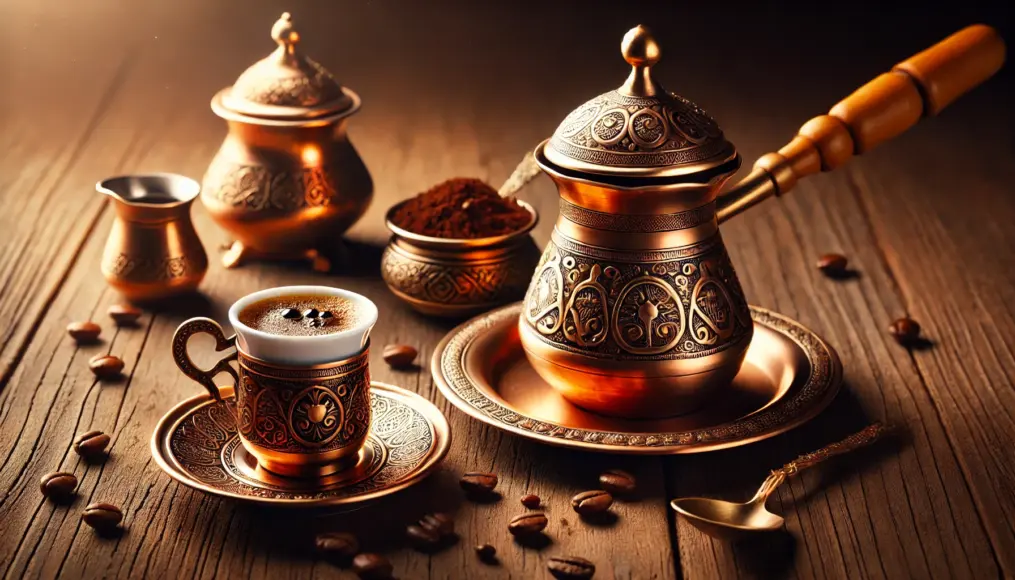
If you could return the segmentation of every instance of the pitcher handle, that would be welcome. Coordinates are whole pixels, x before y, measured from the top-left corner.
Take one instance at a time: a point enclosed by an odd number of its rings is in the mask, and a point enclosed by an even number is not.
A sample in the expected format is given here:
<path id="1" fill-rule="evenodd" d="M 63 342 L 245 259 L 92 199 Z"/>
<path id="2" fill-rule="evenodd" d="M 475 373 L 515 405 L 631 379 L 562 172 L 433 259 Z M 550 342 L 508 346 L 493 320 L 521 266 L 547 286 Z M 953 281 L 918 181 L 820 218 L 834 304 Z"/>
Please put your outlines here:
<path id="1" fill-rule="evenodd" d="M 236 370 L 228 363 L 238 357 L 235 351 L 221 359 L 210 369 L 206 371 L 198 367 L 191 359 L 187 350 L 188 341 L 194 334 L 207 333 L 216 339 L 216 353 L 235 346 L 236 335 L 226 337 L 221 326 L 216 322 L 208 318 L 198 317 L 186 321 L 179 326 L 174 334 L 172 347 L 175 363 L 185 375 L 204 386 L 216 401 L 222 401 L 218 387 L 213 382 L 213 378 L 224 372 L 232 376 L 234 382 L 234 386 L 238 386 L 239 379 Z"/>

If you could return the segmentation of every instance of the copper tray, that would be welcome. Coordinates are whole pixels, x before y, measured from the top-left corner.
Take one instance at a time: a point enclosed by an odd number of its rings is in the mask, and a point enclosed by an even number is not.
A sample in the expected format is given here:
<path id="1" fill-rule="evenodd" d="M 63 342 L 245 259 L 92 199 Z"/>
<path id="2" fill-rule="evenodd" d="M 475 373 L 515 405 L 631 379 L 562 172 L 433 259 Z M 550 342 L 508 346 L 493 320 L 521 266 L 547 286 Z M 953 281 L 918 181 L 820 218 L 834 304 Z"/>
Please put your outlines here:
<path id="1" fill-rule="evenodd" d="M 516 303 L 471 319 L 451 331 L 436 348 L 432 360 L 432 372 L 443 395 L 460 410 L 496 428 L 550 444 L 582 449 L 629 454 L 674 454 L 702 452 L 743 445 L 782 433 L 811 419 L 831 402 L 838 390 L 843 372 L 836 352 L 818 336 L 795 321 L 762 308 L 750 307 L 755 331 L 744 365 L 728 390 L 702 410 L 672 418 L 647 420 L 629 420 L 606 417 L 585 411 L 567 402 L 537 375 L 522 352 L 517 325 L 522 303 Z"/>
<path id="2" fill-rule="evenodd" d="M 241 445 L 236 430 L 233 388 L 219 387 L 224 401 L 216 402 L 207 394 L 197 395 L 178 404 L 161 419 L 152 435 L 151 450 L 158 465 L 179 483 L 216 495 L 262 504 L 309 507 L 332 506 L 359 503 L 393 493 L 420 481 L 440 463 L 450 447 L 450 428 L 443 414 L 429 401 L 404 389 L 383 383 L 371 382 L 372 421 L 370 433 L 356 465 L 338 473 L 318 479 L 301 479 L 281 477 L 263 470 Z"/>

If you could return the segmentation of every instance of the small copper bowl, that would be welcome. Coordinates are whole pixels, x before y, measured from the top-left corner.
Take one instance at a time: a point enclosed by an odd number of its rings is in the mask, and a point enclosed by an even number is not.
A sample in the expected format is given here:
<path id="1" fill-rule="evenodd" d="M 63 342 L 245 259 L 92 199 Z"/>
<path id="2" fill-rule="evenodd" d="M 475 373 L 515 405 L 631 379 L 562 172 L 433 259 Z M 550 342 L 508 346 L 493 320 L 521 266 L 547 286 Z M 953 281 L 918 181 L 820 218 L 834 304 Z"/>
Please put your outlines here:
<path id="1" fill-rule="evenodd" d="M 433 316 L 455 318 L 470 316 L 510 302 L 522 300 L 533 272 L 538 263 L 540 252 L 529 234 L 538 222 L 538 214 L 529 203 L 518 201 L 531 215 L 530 221 L 521 229 L 504 235 L 474 239 L 455 239 L 426 236 L 410 232 L 395 225 L 391 219 L 404 201 L 390 208 L 386 216 L 386 225 L 393 235 L 381 259 L 382 277 L 391 291 L 419 312 Z"/>

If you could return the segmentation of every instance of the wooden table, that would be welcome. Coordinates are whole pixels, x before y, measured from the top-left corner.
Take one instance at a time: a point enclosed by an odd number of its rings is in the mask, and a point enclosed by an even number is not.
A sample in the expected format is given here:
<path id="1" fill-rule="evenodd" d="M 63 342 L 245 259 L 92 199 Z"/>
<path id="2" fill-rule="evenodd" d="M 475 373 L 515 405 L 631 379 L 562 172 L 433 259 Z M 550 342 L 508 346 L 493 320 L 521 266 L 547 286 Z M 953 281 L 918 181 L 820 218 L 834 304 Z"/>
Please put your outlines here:
<path id="1" fill-rule="evenodd" d="M 641 21 L 653 27 L 665 51 L 658 78 L 711 111 L 749 162 L 790 139 L 798 125 L 904 57 L 977 20 L 1000 26 L 1012 39 L 1011 8 L 961 2 L 945 10 L 751 8 L 749 14 L 721 3 L 678 4 L 666 13 L 658 3 L 504 3 L 245 1 L 12 0 L 0 8 L 0 317 L 0 571 L 7 577 L 351 577 L 312 555 L 312 536 L 320 530 L 348 529 L 391 558 L 400 578 L 546 577 L 545 559 L 556 554 L 582 555 L 598 564 L 597 578 L 695 578 L 784 575 L 806 577 L 991 577 L 1015 575 L 1015 289 L 1015 124 L 1011 73 L 1006 73 L 900 139 L 724 226 L 724 236 L 752 303 L 775 309 L 815 329 L 837 348 L 845 365 L 845 390 L 829 410 L 803 428 L 748 447 L 700 455 L 634 459 L 553 449 L 487 428 L 450 406 L 439 394 L 427 369 L 395 373 L 373 352 L 373 377 L 412 389 L 435 402 L 450 418 L 455 440 L 441 471 L 415 488 L 348 515 L 258 510 L 204 495 L 171 481 L 152 461 L 147 443 L 157 419 L 176 402 L 201 390 L 173 368 L 169 340 L 180 320 L 202 313 L 224 321 L 227 305 L 249 291 L 282 284 L 325 283 L 367 294 L 382 308 L 373 342 L 417 345 L 425 362 L 450 325 L 417 316 L 388 292 L 378 276 L 378 257 L 386 238 L 381 216 L 392 203 L 453 175 L 470 175 L 496 183 L 577 104 L 620 83 L 627 72 L 617 47 L 624 30 Z M 216 258 L 226 236 L 197 205 L 193 218 L 214 262 L 202 287 L 204 300 L 145 314 L 140 328 L 115 330 L 104 312 L 119 300 L 97 270 L 112 211 L 92 185 L 107 175 L 156 170 L 200 176 L 224 136 L 225 126 L 207 108 L 210 97 L 272 48 L 269 28 L 283 8 L 292 11 L 308 51 L 364 97 L 363 112 L 352 120 L 350 134 L 377 182 L 374 206 L 349 234 L 355 258 L 329 277 L 293 265 L 254 265 L 226 272 Z M 904 436 L 790 481 L 769 504 L 787 519 L 785 535 L 734 546 L 705 537 L 669 512 L 669 498 L 701 494 L 745 499 L 770 468 L 876 419 L 897 425 Z M 578 521 L 567 502 L 610 466 L 638 474 L 639 499 L 617 504 L 614 524 L 594 527 Z M 455 513 L 460 543 L 429 557 L 404 547 L 402 528 L 434 509 Z M 529 491 L 545 498 L 553 543 L 539 551 L 511 543 L 505 523 L 522 509 L 516 498 Z M 123 507 L 125 532 L 117 539 L 101 539 L 79 521 L 80 508 L 100 499 Z M 501 502 L 479 505 L 464 501 L 455 481 L 472 468 L 500 473 Z M 42 500 L 37 481 L 51 470 L 73 471 L 80 479 L 79 499 L 68 509 Z M 74 435 L 92 428 L 113 434 L 108 461 L 88 465 L 69 449 Z M 914 351 L 898 346 L 885 331 L 889 321 L 906 313 L 919 321 L 933 345 Z M 521 194 L 543 213 L 536 241 L 547 241 L 558 199 L 548 179 L 540 178 Z M 848 255 L 860 276 L 839 283 L 825 278 L 812 267 L 817 256 L 833 250 Z M 122 356 L 128 366 L 122 382 L 96 383 L 85 362 L 100 351 Z M 106 326 L 101 345 L 77 347 L 64 332 L 68 322 L 92 318 Z M 501 565 L 481 565 L 471 547 L 483 541 L 497 545 Z"/>

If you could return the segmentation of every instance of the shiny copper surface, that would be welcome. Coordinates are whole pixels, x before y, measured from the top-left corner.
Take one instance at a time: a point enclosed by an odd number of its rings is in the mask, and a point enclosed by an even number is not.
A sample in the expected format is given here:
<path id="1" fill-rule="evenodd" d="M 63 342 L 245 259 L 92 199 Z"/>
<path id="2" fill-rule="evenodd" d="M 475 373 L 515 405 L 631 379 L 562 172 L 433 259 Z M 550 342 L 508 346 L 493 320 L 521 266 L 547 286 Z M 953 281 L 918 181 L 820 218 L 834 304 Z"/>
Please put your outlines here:
<path id="1" fill-rule="evenodd" d="M 436 468 L 446 455 L 450 445 L 450 428 L 445 418 L 433 404 L 413 393 L 392 385 L 374 382 L 371 386 L 372 423 L 367 441 L 349 468 L 328 476 L 303 478 L 281 477 L 261 468 L 240 442 L 237 426 L 236 400 L 231 387 L 221 387 L 222 401 L 217 401 L 206 393 L 185 400 L 168 412 L 158 423 L 152 435 L 150 446 L 155 461 L 166 473 L 184 485 L 215 495 L 266 505 L 289 507 L 318 507 L 355 504 L 388 495 L 419 482 Z"/>
<path id="2" fill-rule="evenodd" d="M 110 197 L 115 212 L 113 223 L 102 255 L 101 270 L 108 283 L 132 302 L 151 302 L 195 291 L 203 278 L 208 266 L 207 255 L 193 226 L 190 213 L 192 204 L 201 190 L 198 183 L 184 176 L 164 173 L 112 177 L 96 183 L 96 190 Z"/>
<path id="3" fill-rule="evenodd" d="M 475 239 L 450 239 L 414 234 L 395 225 L 390 219 L 402 204 L 396 204 L 387 212 L 386 225 L 393 235 L 382 257 L 381 272 L 387 286 L 394 294 L 421 313 L 434 316 L 455 318 L 469 316 L 519 299 L 524 295 L 528 279 L 539 258 L 539 253 L 529 233 L 537 224 L 538 216 L 534 208 L 525 202 L 518 202 L 531 213 L 531 219 L 524 228 L 506 235 Z"/>
<path id="4" fill-rule="evenodd" d="M 789 191 L 801 177 L 841 166 L 845 161 L 905 131 L 924 114 L 937 111 L 953 99 L 992 76 L 1004 62 L 1004 43 L 993 29 L 978 24 L 963 30 L 864 86 L 823 115 L 805 124 L 791 143 L 760 158 L 750 174 L 725 195 L 718 195 L 723 183 L 738 169 L 741 161 L 714 121 L 690 102 L 665 90 L 650 73 L 662 50 L 644 26 L 629 30 L 620 47 L 632 70 L 624 84 L 574 110 L 534 153 L 537 163 L 555 181 L 562 201 L 554 232 L 533 277 L 519 324 L 521 341 L 530 362 L 542 378 L 573 403 L 601 414 L 629 418 L 661 417 L 693 411 L 713 396 L 725 395 L 751 340 L 747 303 L 721 240 L 717 224 L 769 198 Z"/>
<path id="5" fill-rule="evenodd" d="M 217 374 L 225 373 L 234 377 L 235 407 L 240 441 L 261 467 L 280 475 L 298 477 L 321 477 L 346 469 L 365 443 L 371 419 L 370 409 L 369 346 L 353 357 L 321 365 L 286 366 L 257 359 L 239 349 L 225 356 L 209 371 L 200 370 L 192 361 L 187 351 L 188 340 L 195 334 L 211 334 L 216 341 L 216 351 L 223 351 L 235 345 L 235 337 L 225 337 L 221 327 L 211 319 L 195 318 L 182 323 L 173 337 L 173 357 L 180 370 L 206 388 L 211 398 L 219 398 L 220 389 L 212 381 Z M 229 364 L 230 360 L 238 360 L 238 372 Z"/>
<path id="6" fill-rule="evenodd" d="M 443 395 L 462 411 L 497 428 L 546 443 L 568 447 L 629 454 L 672 454 L 701 452 L 742 445 L 782 433 L 814 417 L 835 397 L 841 381 L 841 366 L 835 352 L 824 341 L 798 323 L 767 310 L 751 307 L 754 335 L 739 372 L 723 391 L 721 399 L 682 416 L 659 419 L 633 420 L 592 413 L 569 402 L 540 377 L 523 352 L 517 321 L 523 305 L 513 304 L 472 319 L 450 332 L 435 350 L 430 368 Z"/>
<path id="7" fill-rule="evenodd" d="M 316 269 L 326 269 L 330 264 L 317 258 L 317 250 L 329 245 L 363 215 L 372 197 L 372 178 L 346 135 L 346 120 L 360 108 L 360 98 L 355 92 L 339 85 L 328 71 L 299 52 L 299 37 L 287 12 L 275 25 L 271 35 L 278 45 L 277 50 L 245 71 L 233 86 L 222 90 L 212 100 L 212 110 L 228 122 L 229 132 L 204 176 L 202 200 L 217 223 L 236 237 L 236 243 L 223 260 L 226 267 L 235 267 L 250 259 L 286 259 L 295 255 L 308 258 Z"/>

